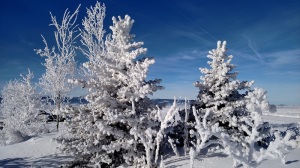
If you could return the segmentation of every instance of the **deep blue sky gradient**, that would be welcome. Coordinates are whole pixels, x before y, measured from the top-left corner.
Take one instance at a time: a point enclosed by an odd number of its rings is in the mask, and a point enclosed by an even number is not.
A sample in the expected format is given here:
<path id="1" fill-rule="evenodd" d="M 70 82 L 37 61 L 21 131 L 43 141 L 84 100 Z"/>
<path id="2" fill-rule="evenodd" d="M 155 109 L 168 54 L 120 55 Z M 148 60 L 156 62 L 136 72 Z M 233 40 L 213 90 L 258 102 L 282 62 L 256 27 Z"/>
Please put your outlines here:
<path id="1" fill-rule="evenodd" d="M 213 1 L 191 0 L 181 0 L 163 1 L 159 0 L 147 1 L 119 0 L 104 0 L 107 10 L 105 22 L 106 31 L 111 32 L 108 28 L 112 24 L 111 17 L 129 15 L 136 21 L 131 32 L 136 35 L 135 41 L 144 41 L 144 47 L 148 48 L 148 56 L 155 57 L 156 62 L 149 70 L 149 79 L 158 78 L 163 79 L 162 85 L 167 89 L 158 92 L 152 97 L 159 98 L 187 97 L 193 100 L 199 91 L 192 84 L 199 79 L 200 75 L 199 67 L 206 67 L 208 59 L 206 57 L 209 50 L 215 48 L 218 40 L 227 40 L 228 53 L 233 55 L 233 63 L 237 65 L 238 80 L 253 80 L 257 83 L 253 87 L 261 87 L 268 91 L 268 97 L 271 103 L 278 104 L 289 104 L 300 105 L 300 0 L 294 0 L 284 1 L 280 0 L 268 1 L 255 0 L 251 1 L 229 1 L 217 0 Z M 46 0 L 42 1 L 34 0 L 0 0 L 0 89 L 11 79 L 19 78 L 20 73 L 26 74 L 29 67 L 35 74 L 35 82 L 45 71 L 41 63 L 45 60 L 35 53 L 34 49 L 45 48 L 40 34 L 46 38 L 50 46 L 54 45 L 54 26 L 48 26 L 51 22 L 49 12 L 56 16 L 60 22 L 66 7 L 73 11 L 81 4 L 78 25 L 86 12 L 86 8 L 97 3 L 93 0 Z M 77 57 L 78 65 L 87 60 L 79 51 Z M 77 95 L 82 93 L 77 90 Z"/>

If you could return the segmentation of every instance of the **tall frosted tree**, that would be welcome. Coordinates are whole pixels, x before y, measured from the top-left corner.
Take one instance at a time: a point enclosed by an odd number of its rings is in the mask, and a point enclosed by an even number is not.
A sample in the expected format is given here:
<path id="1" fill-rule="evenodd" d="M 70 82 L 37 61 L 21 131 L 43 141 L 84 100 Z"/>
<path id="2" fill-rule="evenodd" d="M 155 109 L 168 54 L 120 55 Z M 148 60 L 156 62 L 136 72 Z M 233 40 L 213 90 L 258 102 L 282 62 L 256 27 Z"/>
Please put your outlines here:
<path id="1" fill-rule="evenodd" d="M 44 93 L 54 102 L 55 107 L 53 113 L 57 115 L 57 130 L 59 126 L 60 111 L 64 101 L 72 88 L 72 84 L 68 83 L 68 79 L 74 75 L 76 63 L 74 58 L 76 54 L 74 45 L 76 37 L 76 30 L 77 28 L 76 21 L 79 10 L 79 6 L 72 15 L 70 11 L 66 10 L 63 17 L 61 24 L 57 23 L 56 17 L 51 14 L 52 24 L 55 28 L 54 34 L 56 43 L 56 47 L 49 48 L 46 39 L 42 36 L 45 47 L 43 50 L 41 49 L 36 50 L 37 54 L 45 58 L 45 63 L 43 64 L 46 68 L 46 72 L 42 76 L 39 83 Z"/>
<path id="2" fill-rule="evenodd" d="M 200 77 L 203 82 L 196 82 L 195 86 L 199 88 L 198 100 L 192 111 L 195 117 L 194 129 L 190 130 L 190 135 L 197 138 L 192 143 L 196 149 L 196 154 L 199 154 L 202 149 L 213 151 L 219 148 L 223 152 L 233 157 L 235 166 L 243 165 L 245 167 L 256 167 L 267 157 L 280 158 L 284 159 L 284 152 L 280 149 L 291 147 L 295 145 L 293 141 L 289 141 L 291 134 L 288 132 L 284 138 L 277 134 L 272 135 L 267 123 L 263 122 L 262 115 L 262 111 L 269 111 L 273 110 L 267 100 L 265 90 L 258 88 L 251 89 L 254 81 L 240 81 L 236 79 L 238 73 L 232 70 L 236 67 L 231 62 L 233 56 L 226 55 L 226 42 L 221 43 L 219 40 L 216 49 L 209 52 L 208 58 L 212 60 L 208 62 L 211 68 L 200 68 L 201 72 L 205 75 Z M 191 149 L 191 156 L 194 156 L 194 149 Z M 275 137 L 271 142 L 269 137 Z"/>
<path id="3" fill-rule="evenodd" d="M 86 158 L 96 166 L 107 167 L 116 167 L 120 165 L 133 165 L 142 167 L 146 166 L 151 168 L 155 147 L 155 137 L 160 124 L 157 121 L 156 108 L 152 103 L 147 96 L 162 88 L 159 84 L 160 80 L 153 80 L 147 81 L 146 79 L 149 66 L 154 63 L 154 59 L 145 57 L 137 58 L 146 54 L 147 49 L 142 47 L 143 42 L 135 42 L 130 31 L 134 22 L 129 16 L 112 18 L 113 24 L 110 28 L 112 32 L 104 38 L 103 21 L 105 14 L 105 5 L 101 6 L 99 2 L 96 5 L 87 10 L 87 17 L 83 19 L 83 28 L 81 31 L 82 43 L 85 48 L 82 48 L 83 52 L 87 57 L 89 61 L 83 64 L 84 69 L 87 74 L 85 80 L 69 80 L 73 83 L 80 84 L 89 91 L 86 98 L 89 103 L 85 106 L 82 106 L 78 109 L 70 109 L 67 113 L 73 115 L 73 119 L 68 126 L 69 135 L 58 138 L 62 143 L 62 149 L 66 152 L 74 153 L 78 158 Z"/>

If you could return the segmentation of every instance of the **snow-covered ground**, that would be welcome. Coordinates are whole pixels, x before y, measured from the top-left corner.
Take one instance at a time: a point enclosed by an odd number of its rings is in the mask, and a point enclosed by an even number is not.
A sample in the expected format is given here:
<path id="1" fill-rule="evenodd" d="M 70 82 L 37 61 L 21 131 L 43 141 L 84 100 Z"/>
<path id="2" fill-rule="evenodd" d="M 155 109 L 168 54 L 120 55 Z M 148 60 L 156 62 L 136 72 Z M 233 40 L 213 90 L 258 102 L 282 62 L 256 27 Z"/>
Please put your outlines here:
<path id="1" fill-rule="evenodd" d="M 275 113 L 263 113 L 264 115 L 264 120 L 274 124 L 277 123 L 286 123 L 284 124 L 297 123 L 299 126 L 300 122 L 300 106 L 277 106 L 277 112 Z"/>
<path id="2" fill-rule="evenodd" d="M 212 156 L 200 156 L 195 159 L 194 164 L 194 168 L 228 168 L 232 167 L 233 162 L 232 158 L 222 154 L 216 154 Z M 267 160 L 262 163 L 259 167 L 260 168 L 279 168 L 283 167 L 288 168 L 299 168 L 300 166 L 300 150 L 299 148 L 290 152 L 286 157 L 287 164 L 283 165 L 279 159 L 277 160 Z M 189 158 L 188 156 L 186 157 L 181 157 L 177 158 L 173 157 L 165 160 L 165 166 L 168 168 L 188 168 L 190 165 Z"/>
<path id="3" fill-rule="evenodd" d="M 58 133 L 50 133 L 40 137 L 35 137 L 23 142 L 12 145 L 4 146 L 0 147 L 0 167 L 59 167 L 64 164 L 72 160 L 72 157 L 62 154 L 57 148 L 57 143 L 51 139 L 56 137 Z"/>
<path id="4" fill-rule="evenodd" d="M 51 140 L 56 137 L 59 133 L 50 133 L 43 136 L 32 138 L 24 142 L 18 143 L 13 145 L 3 146 L 0 147 L 0 167 L 59 167 L 64 164 L 70 162 L 74 157 L 63 154 L 56 148 L 58 145 L 55 141 Z M 281 106 L 277 108 L 277 113 L 271 114 L 264 114 L 264 119 L 269 122 L 276 129 L 284 129 L 291 125 L 299 127 L 300 123 L 300 106 Z M 232 159 L 226 155 L 220 154 L 215 154 L 211 156 L 198 156 L 194 163 L 194 168 L 207 168 L 232 167 Z M 259 167 L 262 168 L 270 168 L 268 167 L 277 168 L 283 167 L 290 168 L 300 168 L 300 147 L 292 151 L 286 155 L 287 165 L 282 165 L 280 160 L 272 160 L 272 159 L 264 161 Z M 182 156 L 178 158 L 174 156 L 167 158 L 165 158 L 164 163 L 167 168 L 182 168 L 189 167 L 189 156 Z"/>

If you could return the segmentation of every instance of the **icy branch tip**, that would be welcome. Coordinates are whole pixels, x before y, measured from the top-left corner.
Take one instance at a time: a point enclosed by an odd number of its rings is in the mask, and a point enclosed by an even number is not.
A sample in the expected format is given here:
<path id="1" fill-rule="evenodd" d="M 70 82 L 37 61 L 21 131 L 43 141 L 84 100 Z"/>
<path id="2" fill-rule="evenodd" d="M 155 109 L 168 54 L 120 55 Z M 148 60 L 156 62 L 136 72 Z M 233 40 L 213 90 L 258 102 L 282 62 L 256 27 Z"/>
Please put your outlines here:
<path id="1" fill-rule="evenodd" d="M 227 50 L 226 49 L 226 43 L 228 42 L 224 41 L 223 40 L 223 44 L 221 41 L 218 41 L 217 44 L 217 48 L 221 49 L 223 51 Z"/>

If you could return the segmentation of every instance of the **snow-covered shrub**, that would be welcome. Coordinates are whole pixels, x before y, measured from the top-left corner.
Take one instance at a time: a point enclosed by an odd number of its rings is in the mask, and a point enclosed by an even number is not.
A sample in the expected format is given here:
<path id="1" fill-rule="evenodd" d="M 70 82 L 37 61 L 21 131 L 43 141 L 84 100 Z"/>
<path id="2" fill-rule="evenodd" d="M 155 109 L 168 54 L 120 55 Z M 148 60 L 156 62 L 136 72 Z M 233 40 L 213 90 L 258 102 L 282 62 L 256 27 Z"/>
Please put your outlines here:
<path id="1" fill-rule="evenodd" d="M 17 130 L 7 130 L 5 134 L 6 139 L 5 144 L 7 144 L 8 145 L 17 143 L 22 142 L 28 139 L 29 137 L 21 133 L 21 131 Z"/>
<path id="2" fill-rule="evenodd" d="M 159 118 L 157 115 L 157 109 L 147 96 L 162 88 L 159 84 L 160 80 L 153 80 L 147 81 L 146 79 L 149 66 L 154 63 L 154 59 L 145 57 L 141 58 L 136 58 L 146 53 L 147 49 L 142 47 L 143 42 L 135 42 L 133 39 L 134 35 L 129 34 L 134 21 L 127 15 L 123 18 L 112 18 L 113 24 L 110 28 L 112 32 L 104 38 L 103 21 L 105 14 L 105 6 L 97 2 L 95 6 L 87 10 L 87 16 L 83 20 L 83 28 L 81 31 L 81 41 L 84 48 L 81 49 L 87 57 L 89 61 L 83 64 L 84 69 L 86 73 L 84 80 L 74 79 L 69 82 L 82 85 L 88 91 L 88 95 L 85 97 L 89 104 L 66 111 L 73 118 L 67 125 L 67 133 L 58 138 L 58 141 L 62 143 L 62 150 L 68 153 L 73 153 L 78 159 L 83 158 L 88 158 L 89 162 L 95 166 L 102 167 L 116 167 L 122 165 L 132 165 L 142 167 L 152 167 L 156 145 L 156 138 L 159 128 Z"/>
<path id="3" fill-rule="evenodd" d="M 161 124 L 161 134 L 158 134 L 157 140 L 160 136 L 160 141 L 161 145 L 159 149 L 161 153 L 156 153 L 156 155 L 160 154 L 161 155 L 169 155 L 171 150 L 177 157 L 179 157 L 181 153 L 179 152 L 183 147 L 185 155 L 187 155 L 189 150 L 187 144 L 189 144 L 188 140 L 188 129 L 189 127 L 186 120 L 184 120 L 189 118 L 184 115 L 188 115 L 187 108 L 189 101 L 185 100 L 185 105 L 183 109 L 182 109 L 177 105 L 181 103 L 179 99 L 177 102 L 175 98 L 172 106 L 168 108 L 166 106 L 164 110 L 166 115 L 163 117 L 162 115 Z M 159 113 L 163 113 L 161 112 L 159 111 Z"/>
<path id="4" fill-rule="evenodd" d="M 221 43 L 219 40 L 216 49 L 210 51 L 208 57 L 212 60 L 208 62 L 210 69 L 206 68 L 200 68 L 201 72 L 206 76 L 200 76 L 201 82 L 196 82 L 195 86 L 199 88 L 198 100 L 192 110 L 193 115 L 195 116 L 194 129 L 190 131 L 190 136 L 195 137 L 195 141 L 191 142 L 196 149 L 196 153 L 205 152 L 212 152 L 218 149 L 234 158 L 234 167 L 241 164 L 245 167 L 257 167 L 266 157 L 279 158 L 283 158 L 283 153 L 281 149 L 295 146 L 295 142 L 290 140 L 291 134 L 286 134 L 283 138 L 275 134 L 273 141 L 269 141 L 271 134 L 268 124 L 263 122 L 262 117 L 262 111 L 274 111 L 274 106 L 270 106 L 266 97 L 266 91 L 258 88 L 251 89 L 253 81 L 240 81 L 236 79 L 238 73 L 231 71 L 236 67 L 231 62 L 233 56 L 226 55 L 226 42 Z"/>
<path id="5" fill-rule="evenodd" d="M 74 47 L 75 40 L 78 36 L 75 35 L 77 27 L 77 25 L 75 24 L 79 10 L 80 5 L 71 16 L 68 10 L 65 11 L 61 24 L 57 23 L 56 17 L 51 14 L 52 24 L 56 29 L 54 33 L 56 42 L 56 47 L 49 48 L 46 39 L 42 36 L 45 47 L 44 49 L 35 49 L 36 53 L 40 55 L 41 57 L 45 57 L 45 61 L 44 65 L 46 69 L 46 71 L 40 79 L 39 84 L 43 91 L 54 103 L 53 114 L 57 115 L 57 131 L 59 126 L 59 117 L 61 109 L 66 98 L 74 85 L 69 84 L 67 80 L 74 75 L 76 62 L 74 58 L 76 54 L 75 51 L 75 45 Z"/>
<path id="6" fill-rule="evenodd" d="M 0 106 L 3 114 L 4 120 L 4 126 L 3 130 L 5 133 L 6 140 L 6 144 L 10 144 L 20 142 L 24 140 L 29 136 L 33 136 L 44 132 L 48 132 L 43 122 L 40 121 L 36 118 L 40 109 L 41 109 L 40 96 L 36 90 L 36 86 L 32 85 L 31 80 L 33 77 L 33 73 L 29 71 L 28 75 L 24 76 L 21 75 L 21 80 L 15 80 L 9 81 L 9 83 L 4 86 L 2 93 L 2 97 L 3 99 Z"/>
<path id="7" fill-rule="evenodd" d="M 177 146 L 176 148 L 176 143 L 174 143 L 174 137 L 170 137 L 170 134 L 174 135 L 174 129 L 176 126 L 174 119 L 175 115 L 179 110 L 179 109 L 177 106 L 176 99 L 174 99 L 174 101 L 172 105 L 168 110 L 164 116 L 163 116 L 161 111 L 158 107 L 158 115 L 157 113 L 158 120 L 160 124 L 159 130 L 156 135 L 156 146 L 155 157 L 154 162 L 157 163 L 158 158 L 161 153 L 162 156 L 161 161 L 162 163 L 163 155 L 166 153 L 160 151 L 163 150 L 167 150 L 168 148 L 172 148 L 173 152 L 178 156 L 179 156 Z"/>

